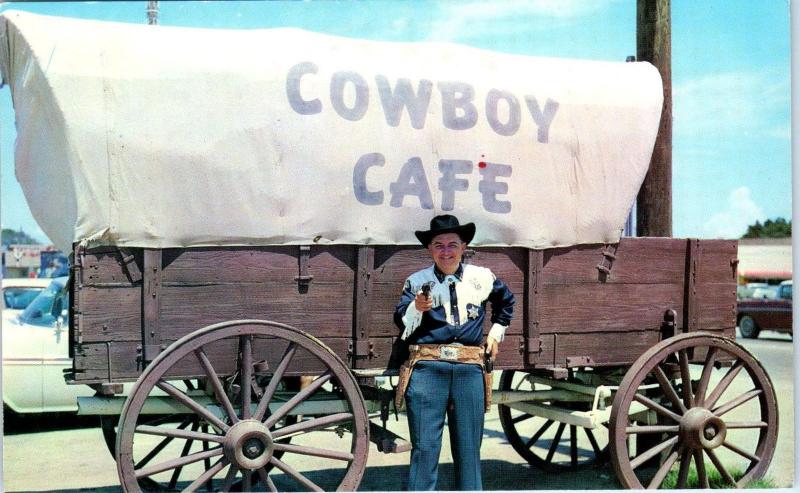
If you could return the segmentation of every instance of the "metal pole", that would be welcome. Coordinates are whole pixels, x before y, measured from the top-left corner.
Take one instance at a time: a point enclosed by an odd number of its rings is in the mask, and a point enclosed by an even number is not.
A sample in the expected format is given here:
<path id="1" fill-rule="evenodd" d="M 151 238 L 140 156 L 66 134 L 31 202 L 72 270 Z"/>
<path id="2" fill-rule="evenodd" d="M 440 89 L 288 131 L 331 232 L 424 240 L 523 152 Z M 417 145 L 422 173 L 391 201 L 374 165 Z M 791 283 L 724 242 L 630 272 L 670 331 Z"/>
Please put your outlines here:
<path id="1" fill-rule="evenodd" d="M 148 25 L 158 25 L 158 0 L 149 0 L 146 11 L 147 15 L 147 19 Z"/>
<path id="2" fill-rule="evenodd" d="M 663 106 L 659 129 L 649 169 L 638 195 L 636 211 L 637 220 L 636 227 L 638 236 L 672 236 L 672 97 L 671 74 L 671 29 L 670 0 L 637 0 L 637 60 L 651 62 L 659 71 L 662 77 L 664 97 Z"/>

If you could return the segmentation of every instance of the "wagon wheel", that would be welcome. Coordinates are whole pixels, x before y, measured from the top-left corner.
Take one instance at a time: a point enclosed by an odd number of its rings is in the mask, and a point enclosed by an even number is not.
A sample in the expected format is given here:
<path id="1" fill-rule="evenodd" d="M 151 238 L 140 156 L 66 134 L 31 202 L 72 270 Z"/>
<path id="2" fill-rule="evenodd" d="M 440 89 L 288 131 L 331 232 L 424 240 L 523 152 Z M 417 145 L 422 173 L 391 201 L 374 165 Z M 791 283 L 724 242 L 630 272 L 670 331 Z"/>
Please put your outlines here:
<path id="1" fill-rule="evenodd" d="M 557 422 L 553 420 L 516 410 L 506 405 L 498 404 L 498 410 L 502 427 L 510 443 L 517 452 L 532 465 L 545 470 L 556 471 L 580 468 L 604 462 L 608 457 L 606 429 L 602 429 L 597 432 L 587 428 Z M 499 386 L 500 390 L 533 390 L 533 385 L 525 377 L 529 373 L 522 371 L 506 370 L 502 372 Z M 552 402 L 555 406 L 575 410 L 590 410 L 591 402 Z"/>
<path id="2" fill-rule="evenodd" d="M 217 324 L 196 331 L 175 342 L 149 365 L 134 386 L 122 410 L 116 447 L 117 469 L 125 491 L 137 491 L 152 484 L 161 489 L 194 491 L 202 487 L 212 490 L 274 491 L 301 490 L 355 490 L 363 476 L 368 448 L 368 418 L 362 395 L 355 379 L 341 360 L 320 341 L 297 329 L 277 323 L 253 320 L 243 320 Z M 166 392 L 178 410 L 188 413 L 181 423 L 143 424 L 148 417 L 140 412 L 154 389 Z M 302 370 L 320 375 L 313 382 L 285 402 L 277 402 L 275 391 L 284 375 Z M 213 389 L 212 395 L 200 401 L 193 393 L 179 390 L 170 380 L 181 380 L 187 376 L 207 378 Z M 230 400 L 224 387 L 225 376 L 240 374 L 241 389 L 256 386 L 261 398 L 253 399 L 250 392 L 241 392 L 241 400 Z M 301 422 L 282 425 L 283 418 L 293 415 L 302 405 L 307 405 Z M 253 375 L 258 373 L 270 375 L 269 383 L 261 389 Z M 313 460 L 313 468 L 322 472 L 305 471 Z M 279 442 L 292 437 L 292 444 Z"/>
<path id="3" fill-rule="evenodd" d="M 116 458 L 117 427 L 121 417 L 117 415 L 100 415 L 100 425 L 104 440 L 107 448 L 112 457 Z M 154 426 L 170 422 L 182 423 L 183 419 L 181 414 L 171 414 L 169 415 L 153 415 L 144 423 L 140 417 L 140 424 L 144 424 Z M 299 391 L 299 382 L 297 378 L 291 377 L 282 379 L 279 389 Z M 196 390 L 202 386 L 203 382 L 199 380 L 183 380 L 184 390 Z M 288 425 L 297 423 L 297 416 L 287 416 L 281 420 L 281 425 Z M 280 440 L 280 443 L 289 443 L 291 440 L 291 436 Z M 275 456 L 280 459 L 284 451 L 276 451 Z M 193 421 L 197 420 L 197 415 L 189 415 L 194 417 Z M 190 421 L 186 426 L 194 424 Z M 267 410 L 267 417 L 271 413 Z M 230 398 L 230 392 L 226 392 Z"/>
<path id="4" fill-rule="evenodd" d="M 100 421 L 100 425 L 104 440 L 107 448 L 112 457 L 116 457 L 117 427 L 120 419 L 120 415 L 99 415 Z M 181 422 L 177 413 L 170 415 L 155 415 L 151 417 L 151 421 L 146 424 L 155 425 L 171 421 Z M 189 380 L 184 380 L 183 383 L 186 389 L 193 389 L 197 387 L 200 382 Z"/>
<path id="5" fill-rule="evenodd" d="M 611 455 L 616 474 L 623 485 L 629 488 L 659 488 L 671 472 L 679 488 L 692 487 L 687 482 L 690 468 L 695 467 L 700 487 L 709 488 L 709 472 L 715 470 L 726 484 L 742 487 L 765 474 L 774 452 L 778 428 L 777 402 L 771 381 L 760 363 L 746 350 L 730 339 L 704 333 L 689 333 L 664 340 L 640 356 L 626 374 L 615 397 L 610 419 Z M 644 451 L 632 451 L 629 439 L 644 434 L 656 434 L 659 438 L 656 445 Z M 632 414 L 642 409 L 652 410 L 660 417 L 657 425 L 635 422 Z M 733 477 L 736 470 L 743 472 L 741 478 Z M 702 362 L 696 365 L 689 364 L 693 358 Z M 729 367 L 721 368 L 720 362 L 730 363 Z M 655 458 L 655 467 L 647 465 Z"/>

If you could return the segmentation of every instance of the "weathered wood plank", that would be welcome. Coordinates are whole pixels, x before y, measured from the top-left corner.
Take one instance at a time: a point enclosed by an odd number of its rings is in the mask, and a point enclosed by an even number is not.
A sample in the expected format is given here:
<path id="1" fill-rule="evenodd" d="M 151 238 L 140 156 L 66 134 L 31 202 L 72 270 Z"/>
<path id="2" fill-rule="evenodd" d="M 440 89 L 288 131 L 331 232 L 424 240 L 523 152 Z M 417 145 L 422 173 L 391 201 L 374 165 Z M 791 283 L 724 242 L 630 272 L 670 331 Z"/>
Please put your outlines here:
<path id="1" fill-rule="evenodd" d="M 143 267 L 143 250 L 139 248 L 126 249 L 125 253 L 133 256 L 127 264 L 124 260 L 123 251 L 113 247 L 101 247 L 83 251 L 81 268 L 83 277 L 83 285 L 92 286 L 104 284 L 124 284 L 131 285 L 141 283 L 141 274 Z"/>
<path id="2" fill-rule="evenodd" d="M 734 240 L 701 240 L 703 256 L 703 261 L 700 263 L 698 273 L 698 282 L 719 283 L 729 283 L 735 287 L 737 280 L 736 274 L 737 264 L 738 243 Z"/>
<path id="3" fill-rule="evenodd" d="M 299 246 L 277 246 L 273 247 L 237 247 L 215 248 L 164 249 L 164 283 L 268 283 L 276 281 L 293 281 L 298 274 Z M 347 245 L 325 246 L 311 245 L 309 255 L 309 274 L 314 276 L 312 283 L 319 282 L 352 282 L 355 265 L 355 253 L 356 247 Z"/>
<path id="4" fill-rule="evenodd" d="M 80 306 L 74 307 L 80 310 L 82 318 L 81 333 L 83 342 L 127 341 L 141 341 L 142 320 L 141 297 L 142 290 L 140 286 L 113 288 L 84 287 L 80 291 Z"/>
<path id="5" fill-rule="evenodd" d="M 663 238 L 622 238 L 614 253 L 617 258 L 610 260 L 610 275 L 605 276 L 597 269 L 597 265 L 604 262 L 603 250 L 614 250 L 614 245 L 578 245 L 571 247 L 544 250 L 543 285 L 585 283 L 663 284 L 682 283 L 686 250 L 686 241 L 681 239 Z"/>
<path id="6" fill-rule="evenodd" d="M 355 273 L 353 298 L 354 312 L 352 332 L 353 338 L 354 368 L 364 368 L 368 363 L 371 353 L 374 353 L 374 348 L 370 349 L 371 338 L 374 334 L 371 327 L 372 293 L 372 273 L 374 266 L 374 247 L 359 247 L 357 254 L 357 264 Z"/>
<path id="7" fill-rule="evenodd" d="M 659 333 L 651 330 L 641 331 L 622 331 L 611 334 L 603 332 L 580 333 L 568 332 L 560 332 L 555 334 L 555 346 L 554 365 L 560 367 L 576 366 L 575 362 L 580 362 L 582 357 L 588 357 L 592 361 L 585 366 L 607 366 L 630 365 L 643 353 L 659 341 Z M 573 361 L 572 365 L 568 364 L 568 359 Z"/>
<path id="8" fill-rule="evenodd" d="M 658 332 L 665 312 L 669 309 L 675 309 L 678 314 L 683 311 L 683 286 L 676 284 L 607 284 L 545 285 L 540 291 L 540 333 L 577 332 L 624 331 L 652 330 Z M 617 336 L 608 334 L 609 341 L 613 341 Z"/>
<path id="9" fill-rule="evenodd" d="M 352 337 L 353 311 L 353 288 L 352 281 L 345 283 L 318 282 L 315 278 L 305 294 L 298 293 L 294 281 L 274 282 L 262 284 L 223 284 L 203 286 L 163 286 L 161 293 L 161 330 L 163 339 L 176 339 L 185 334 L 211 324 L 230 320 L 245 319 L 268 320 L 287 324 L 308 332 L 318 337 Z"/>
<path id="10" fill-rule="evenodd" d="M 701 330 L 710 331 L 726 329 L 735 333 L 736 319 L 736 283 L 703 283 L 697 285 L 697 312 L 697 327 L 690 327 L 689 330 Z"/>

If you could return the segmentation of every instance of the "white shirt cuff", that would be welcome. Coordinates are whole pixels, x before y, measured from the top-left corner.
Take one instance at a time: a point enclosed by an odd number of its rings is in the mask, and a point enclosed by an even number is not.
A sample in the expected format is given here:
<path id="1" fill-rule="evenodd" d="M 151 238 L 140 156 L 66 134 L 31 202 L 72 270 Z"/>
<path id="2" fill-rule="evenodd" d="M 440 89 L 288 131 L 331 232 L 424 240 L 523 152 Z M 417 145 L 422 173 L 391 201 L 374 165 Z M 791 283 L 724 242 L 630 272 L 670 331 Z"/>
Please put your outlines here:
<path id="1" fill-rule="evenodd" d="M 416 309 L 413 299 L 412 301 L 408 306 L 405 314 L 402 319 L 405 328 L 401 338 L 402 340 L 406 340 L 421 323 L 422 317 L 422 313 Z"/>
<path id="2" fill-rule="evenodd" d="M 503 342 L 505 333 L 507 327 L 499 324 L 495 323 L 491 328 L 487 336 L 495 339 L 498 343 Z"/>

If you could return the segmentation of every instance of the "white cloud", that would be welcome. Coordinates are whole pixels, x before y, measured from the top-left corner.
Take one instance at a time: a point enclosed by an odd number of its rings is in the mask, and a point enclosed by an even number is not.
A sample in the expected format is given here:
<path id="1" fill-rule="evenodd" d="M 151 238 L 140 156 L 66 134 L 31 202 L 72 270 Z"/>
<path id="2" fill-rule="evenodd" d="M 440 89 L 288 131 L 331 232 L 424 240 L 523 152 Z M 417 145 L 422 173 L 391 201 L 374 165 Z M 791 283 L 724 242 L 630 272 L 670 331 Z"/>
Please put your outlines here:
<path id="1" fill-rule="evenodd" d="M 686 81 L 673 87 L 673 114 L 674 130 L 676 134 L 698 137 L 776 137 L 775 128 L 789 123 L 790 93 L 790 77 L 788 71 L 780 69 L 757 72 L 737 72 L 719 73 Z M 780 138 L 789 138 L 787 133 L 779 133 Z"/>
<path id="2" fill-rule="evenodd" d="M 727 208 L 711 216 L 702 226 L 702 236 L 706 238 L 726 238 L 733 239 L 741 237 L 747 231 L 747 226 L 764 217 L 764 213 L 761 207 L 753 200 L 751 191 L 746 185 L 732 190 L 728 197 Z"/>

